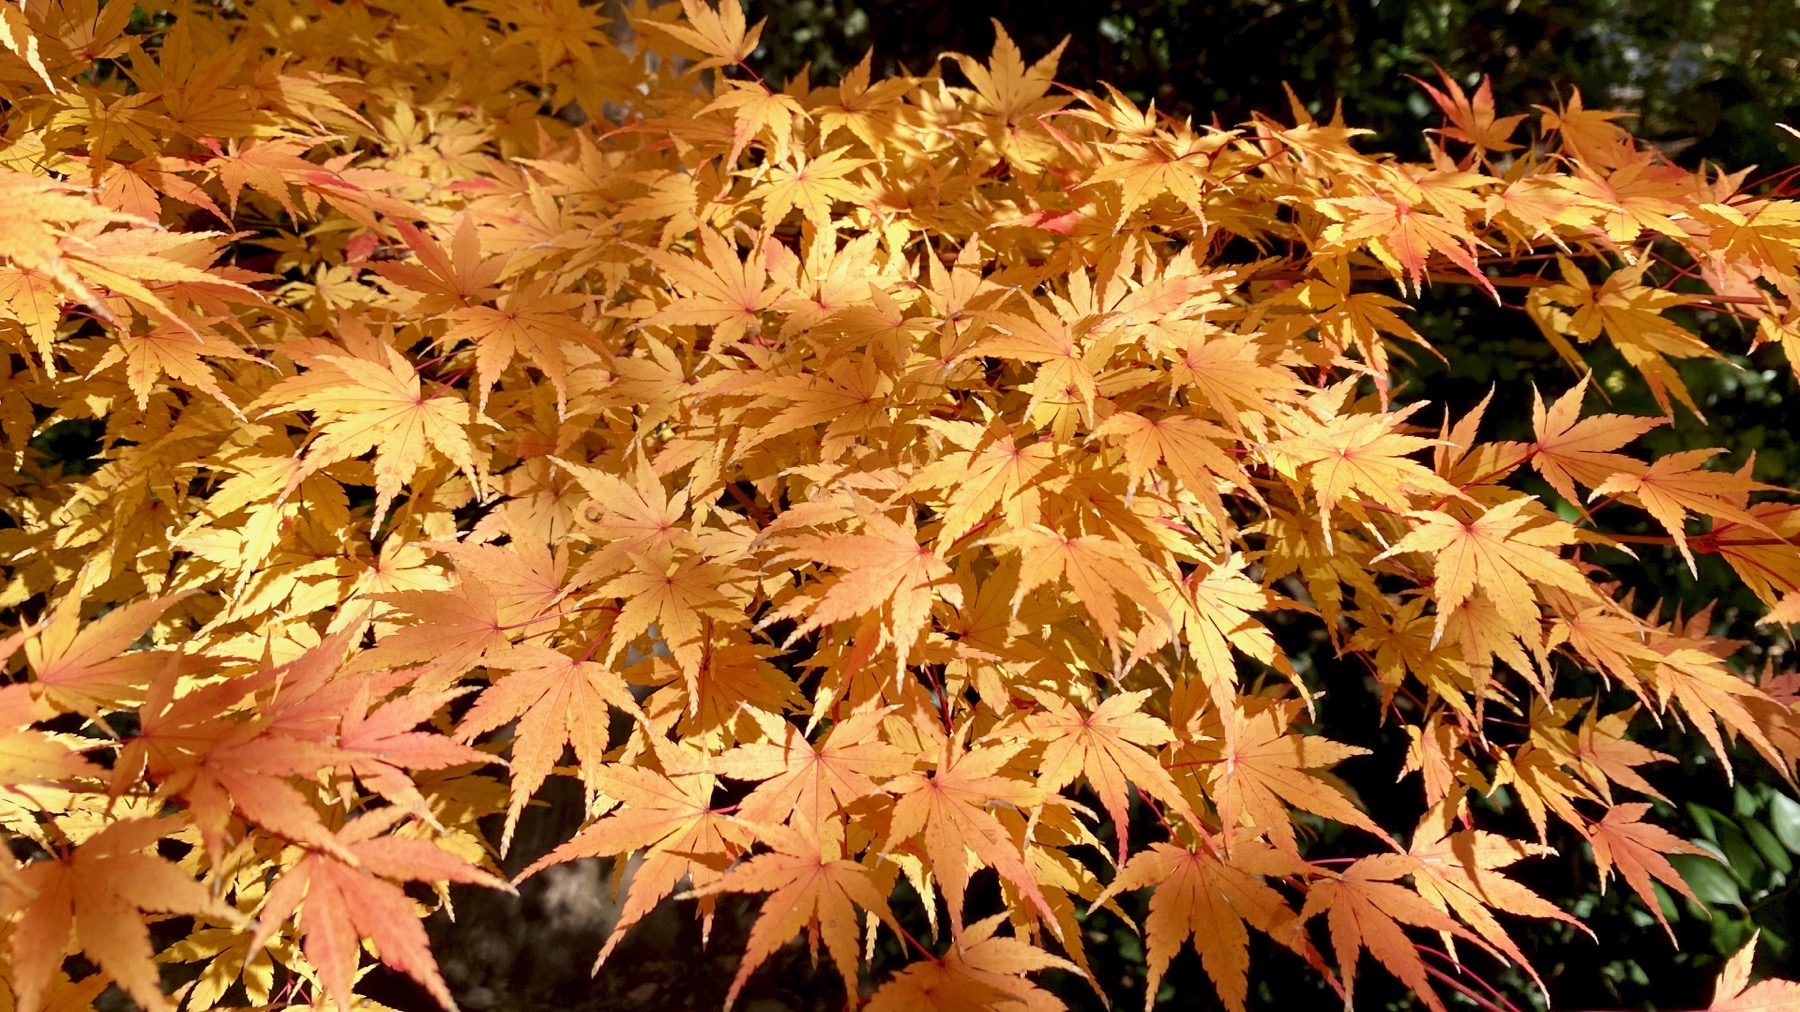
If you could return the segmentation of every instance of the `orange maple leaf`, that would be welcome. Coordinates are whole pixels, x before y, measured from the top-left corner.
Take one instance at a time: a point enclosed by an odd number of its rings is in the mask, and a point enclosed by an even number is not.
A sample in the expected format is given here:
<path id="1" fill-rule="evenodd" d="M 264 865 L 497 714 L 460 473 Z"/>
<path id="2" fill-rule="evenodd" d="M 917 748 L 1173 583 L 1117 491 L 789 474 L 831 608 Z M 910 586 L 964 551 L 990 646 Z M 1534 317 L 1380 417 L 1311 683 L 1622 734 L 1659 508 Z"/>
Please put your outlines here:
<path id="1" fill-rule="evenodd" d="M 1494 506 L 1469 521 L 1441 511 L 1412 511 L 1407 514 L 1416 526 L 1372 562 L 1413 551 L 1430 556 L 1435 580 L 1431 589 L 1439 611 L 1431 645 L 1436 648 L 1449 621 L 1478 589 L 1498 608 L 1509 629 L 1522 636 L 1534 652 L 1541 650 L 1537 588 L 1556 588 L 1578 599 L 1597 599 L 1597 592 L 1574 564 L 1563 558 L 1553 549 L 1575 543 L 1576 531 L 1567 522 L 1521 513 L 1538 503 L 1530 496 L 1519 496 Z"/>
<path id="2" fill-rule="evenodd" d="M 1497 870 L 1521 860 L 1554 853 L 1551 848 L 1472 829 L 1456 833 L 1450 832 L 1455 814 L 1452 806 L 1439 805 L 1426 815 L 1415 832 L 1408 853 L 1417 863 L 1412 872 L 1414 888 L 1429 905 L 1443 913 L 1455 912 L 1489 946 L 1505 955 L 1513 964 L 1524 968 L 1543 989 L 1542 979 L 1492 913 L 1496 910 L 1516 915 L 1561 921 L 1593 935 L 1581 922 L 1552 903 Z"/>
<path id="3" fill-rule="evenodd" d="M 290 411 L 312 411 L 320 421 L 298 469 L 289 481 L 289 493 L 307 476 L 335 463 L 373 451 L 376 495 L 371 531 L 378 530 L 394 499 L 435 451 L 480 485 L 473 449 L 465 427 L 473 421 L 468 403 L 441 390 L 426 395 L 417 371 L 396 349 L 371 337 L 341 349 L 330 346 L 304 356 L 310 368 L 303 374 L 282 381 L 262 395 L 263 417 Z"/>
<path id="4" fill-rule="evenodd" d="M 1191 739 L 1177 754 L 1178 764 L 1201 768 L 1208 793 L 1226 827 L 1251 826 L 1266 830 L 1277 848 L 1298 856 L 1298 845 L 1287 805 L 1364 830 L 1392 843 L 1392 839 L 1337 788 L 1313 772 L 1365 753 L 1369 750 L 1328 740 L 1321 736 L 1288 733 L 1300 705 L 1296 700 L 1276 701 L 1244 697 L 1229 714 L 1208 713 L 1204 727 L 1218 732 L 1204 740 Z M 1232 733 L 1228 737 L 1221 723 L 1229 721 Z"/>
<path id="5" fill-rule="evenodd" d="M 748 832 L 710 804 L 716 778 L 710 774 L 668 775 L 630 765 L 610 764 L 594 774 L 594 781 L 604 795 L 621 803 L 621 807 L 599 819 L 525 869 L 513 880 L 520 883 L 553 865 L 584 858 L 618 856 L 646 848 L 613 929 L 595 960 L 596 969 L 606 960 L 634 924 L 652 911 L 684 879 L 690 878 L 710 922 L 713 897 L 705 891 L 722 877 L 735 855 L 747 847 Z"/>
<path id="6" fill-rule="evenodd" d="M 458 882 L 511 891 L 510 885 L 426 840 L 384 833 L 406 814 L 405 808 L 391 807 L 350 819 L 336 834 L 340 845 L 358 860 L 355 867 L 328 853 L 307 853 L 268 890 L 250 949 L 255 952 L 297 911 L 302 948 L 309 962 L 318 969 L 325 992 L 345 1012 L 357 1005 L 353 989 L 363 939 L 369 940 L 383 963 L 412 977 L 448 1011 L 457 1008 L 432 956 L 425 930 L 414 910 L 414 903 L 396 882 L 409 881 Z"/>
<path id="7" fill-rule="evenodd" d="M 547 778 L 567 747 L 572 747 L 590 796 L 599 790 L 594 778 L 603 767 L 611 736 L 607 722 L 609 708 L 621 710 L 643 724 L 647 719 L 621 678 L 601 665 L 542 646 L 517 646 L 487 660 L 489 666 L 513 671 L 484 690 L 457 726 L 455 739 L 466 743 L 516 720 L 510 762 L 509 803 L 501 840 L 501 853 L 506 853 L 525 806 Z"/>
<path id="8" fill-rule="evenodd" d="M 1361 858 L 1336 875 L 1329 875 L 1312 883 L 1299 917 L 1303 923 L 1324 912 L 1343 981 L 1346 1007 L 1353 1007 L 1357 965 L 1364 948 L 1436 1012 L 1445 1012 L 1444 1004 L 1431 987 L 1429 972 L 1417 946 L 1406 935 L 1404 926 L 1421 927 L 1483 943 L 1415 891 L 1395 881 L 1411 872 L 1415 866 L 1411 858 L 1395 854 Z"/>
<path id="9" fill-rule="evenodd" d="M 1615 870 L 1620 873 L 1674 940 L 1673 930 L 1664 917 L 1652 880 L 1656 880 L 1696 903 L 1701 902 L 1668 860 L 1666 855 L 1681 854 L 1712 858 L 1710 854 L 1661 828 L 1641 821 L 1650 808 L 1649 803 L 1622 803 L 1609 808 L 1603 818 L 1587 825 L 1585 832 L 1592 846 L 1596 865 L 1600 872 L 1602 888 Z"/>
<path id="10" fill-rule="evenodd" d="M 796 934 L 805 930 L 815 958 L 821 937 L 851 997 L 857 996 L 858 930 L 855 908 L 859 906 L 898 931 L 897 923 L 871 870 L 863 864 L 840 857 L 836 845 L 800 829 L 771 825 L 762 827 L 758 835 L 773 851 L 751 857 L 703 890 L 706 895 L 728 892 L 769 893 L 758 919 L 751 928 L 744 955 L 726 996 L 725 1007 L 728 1011 L 755 970 Z"/>
<path id="11" fill-rule="evenodd" d="M 1175 956 L 1190 937 L 1223 1003 L 1235 1012 L 1243 1012 L 1248 993 L 1249 937 L 1246 924 L 1291 948 L 1310 951 L 1295 912 L 1264 877 L 1299 874 L 1306 866 L 1296 858 L 1248 839 L 1232 846 L 1228 862 L 1208 848 L 1192 849 L 1166 842 L 1153 844 L 1127 861 L 1090 911 L 1119 893 L 1155 886 L 1145 923 L 1147 972 L 1146 1010 L 1154 1006 L 1159 984 Z"/>
<path id="12" fill-rule="evenodd" d="M 913 770 L 914 760 L 903 750 L 879 738 L 878 727 L 894 707 L 862 710 L 835 724 L 817 747 L 797 728 L 781 718 L 750 711 L 769 740 L 739 745 L 714 759 L 711 768 L 731 779 L 758 782 L 758 786 L 737 805 L 740 817 L 750 822 L 772 824 L 791 822 L 816 835 L 825 832 L 830 820 L 855 802 L 880 792 L 874 777 L 890 779 Z"/>
<path id="13" fill-rule="evenodd" d="M 1169 773 L 1146 748 L 1153 749 L 1176 740 L 1165 722 L 1140 710 L 1151 693 L 1147 690 L 1114 694 L 1086 713 L 1064 699 L 1039 690 L 1029 690 L 1044 709 L 1030 716 L 1022 728 L 1000 732 L 1007 735 L 1019 734 L 1044 743 L 1042 757 L 1039 761 L 1038 788 L 1054 793 L 1083 776 L 1098 795 L 1118 830 L 1117 851 L 1122 864 L 1129 849 L 1128 786 L 1133 784 L 1180 815 L 1190 826 L 1200 825 L 1199 819 Z"/>
<path id="14" fill-rule="evenodd" d="M 1524 113 L 1497 118 L 1490 79 L 1484 74 L 1472 100 L 1450 74 L 1439 67 L 1440 78 L 1444 86 L 1443 91 L 1416 76 L 1408 75 L 1426 91 L 1445 114 L 1452 126 L 1436 130 L 1440 135 L 1470 144 L 1479 151 L 1516 151 L 1520 146 L 1509 140 L 1519 124 L 1528 117 Z"/>
<path id="15" fill-rule="evenodd" d="M 968 860 L 970 853 L 1017 888 L 1055 933 L 1059 931 L 1048 903 L 1024 859 L 1020 843 L 987 808 L 997 801 L 1025 810 L 1038 804 L 1044 791 L 1026 780 L 1000 772 L 1024 747 L 1023 743 L 1009 743 L 964 750 L 967 727 L 945 742 L 937 768 L 931 776 L 909 771 L 890 782 L 886 788 L 898 796 L 887 836 L 889 850 L 917 837 L 948 904 L 953 935 L 963 944 L 963 906 L 967 885 L 976 868 Z"/>
<path id="16" fill-rule="evenodd" d="M 35 1012 L 72 941 L 143 1008 L 161 1012 L 175 1007 L 163 993 L 143 913 L 199 914 L 221 923 L 241 923 L 240 913 L 171 861 L 143 851 L 183 827 L 180 819 L 142 819 L 113 822 L 91 838 L 51 859 L 30 862 L 21 869 L 8 872 L 7 888 L 0 895 L 0 913 L 13 923 L 10 949 L 13 991 L 21 1011 Z"/>
<path id="17" fill-rule="evenodd" d="M 1401 196 L 1376 193 L 1367 196 L 1332 198 L 1317 201 L 1315 207 L 1337 220 L 1325 229 L 1324 240 L 1335 248 L 1353 248 L 1362 244 L 1407 288 L 1417 295 L 1428 276 L 1428 262 L 1434 253 L 1442 255 L 1499 302 L 1498 292 L 1481 269 L 1476 257 L 1476 247 L 1484 245 L 1463 221 L 1418 209 Z"/>
<path id="18" fill-rule="evenodd" d="M 1022 975 L 1052 968 L 1085 976 L 1077 966 L 1017 938 L 993 934 L 1007 915 L 999 914 L 970 925 L 961 934 L 958 944 L 941 958 L 928 958 L 905 967 L 876 991 L 866 1007 L 867 1012 L 958 1012 L 1016 1006 L 1034 1011 L 1056 1009 L 1061 1003 Z"/>
<path id="19" fill-rule="evenodd" d="M 1611 452 L 1650 430 L 1667 422 L 1665 418 L 1608 414 L 1579 418 L 1582 402 L 1591 374 L 1547 408 L 1534 387 L 1533 425 L 1537 440 L 1526 448 L 1531 464 L 1566 501 L 1580 508 L 1582 502 L 1575 489 L 1577 482 L 1592 489 L 1622 474 L 1642 474 L 1647 466 L 1634 458 Z"/>
<path id="20" fill-rule="evenodd" d="M 1605 495 L 1630 496 L 1642 505 L 1670 534 L 1691 572 L 1697 574 L 1697 565 L 1688 542 L 1685 520 L 1689 513 L 1707 515 L 1720 522 L 1743 525 L 1773 535 L 1764 523 L 1742 505 L 1749 492 L 1780 489 L 1751 479 L 1747 467 L 1738 473 L 1702 470 L 1698 465 L 1723 451 L 1717 448 L 1682 451 L 1662 456 L 1640 473 L 1618 473 L 1594 488 L 1589 500 Z"/>
<path id="21" fill-rule="evenodd" d="M 928 544 L 920 544 L 911 516 L 902 524 L 868 507 L 858 510 L 864 534 L 800 535 L 787 541 L 791 548 L 778 561 L 801 559 L 827 564 L 842 571 L 818 599 L 802 598 L 770 615 L 764 624 L 805 615 L 788 637 L 789 645 L 816 628 L 865 615 L 880 614 L 884 643 L 895 648 L 897 672 L 904 668 L 930 623 L 932 604 L 940 600 L 959 607 L 963 597 L 944 559 Z"/>
<path id="22" fill-rule="evenodd" d="M 1727 961 L 1717 980 L 1714 997 L 1707 1012 L 1772 1012 L 1779 1009 L 1800 1007 L 1800 983 L 1779 979 L 1768 979 L 1751 986 L 1749 982 L 1760 931 L 1753 933 L 1751 939 Z"/>
<path id="23" fill-rule="evenodd" d="M 95 717 L 101 709 L 114 709 L 141 699 L 153 676 L 168 662 L 169 652 L 158 650 L 129 650 L 169 609 L 191 594 L 187 592 L 140 601 L 114 609 L 89 624 L 80 625 L 81 597 L 73 593 L 62 598 L 52 610 L 47 621 L 24 642 L 24 652 L 33 676 L 33 694 L 55 707 Z"/>

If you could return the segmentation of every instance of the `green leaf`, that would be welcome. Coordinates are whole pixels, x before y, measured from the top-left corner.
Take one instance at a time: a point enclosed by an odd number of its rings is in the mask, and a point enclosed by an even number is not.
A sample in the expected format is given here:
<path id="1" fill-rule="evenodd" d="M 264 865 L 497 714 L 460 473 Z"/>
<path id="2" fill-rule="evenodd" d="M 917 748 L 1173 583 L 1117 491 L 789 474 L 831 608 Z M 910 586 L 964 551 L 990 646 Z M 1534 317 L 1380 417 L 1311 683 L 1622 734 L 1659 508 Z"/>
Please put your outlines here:
<path id="1" fill-rule="evenodd" d="M 1719 844 L 1726 856 L 1728 868 L 1741 885 L 1747 888 L 1753 887 L 1756 879 L 1766 870 L 1766 866 L 1739 825 L 1723 821 L 1719 824 L 1720 834 Z"/>
<path id="2" fill-rule="evenodd" d="M 1770 821 L 1774 834 L 1790 852 L 1800 854 L 1800 803 L 1783 794 L 1777 794 L 1772 797 L 1770 805 Z"/>
<path id="3" fill-rule="evenodd" d="M 1793 871 L 1793 862 L 1787 851 L 1771 830 L 1759 820 L 1748 820 L 1742 825 L 1750 841 L 1768 865 L 1785 875 Z"/>
<path id="4" fill-rule="evenodd" d="M 1738 819 L 1747 819 L 1754 815 L 1760 806 L 1756 797 L 1746 788 L 1744 784 L 1740 783 L 1735 788 L 1733 794 L 1733 810 Z"/>
<path id="5" fill-rule="evenodd" d="M 1743 909 L 1743 904 L 1738 883 L 1727 868 L 1713 860 L 1691 855 L 1672 855 L 1669 859 L 1686 883 L 1703 902 L 1713 906 L 1726 906 Z"/>
<path id="6" fill-rule="evenodd" d="M 1690 802 L 1685 805 L 1690 818 L 1703 836 L 1709 841 L 1717 843 L 1718 839 L 1718 834 L 1715 820 L 1725 820 L 1725 815 L 1709 807 L 1694 802 Z"/>

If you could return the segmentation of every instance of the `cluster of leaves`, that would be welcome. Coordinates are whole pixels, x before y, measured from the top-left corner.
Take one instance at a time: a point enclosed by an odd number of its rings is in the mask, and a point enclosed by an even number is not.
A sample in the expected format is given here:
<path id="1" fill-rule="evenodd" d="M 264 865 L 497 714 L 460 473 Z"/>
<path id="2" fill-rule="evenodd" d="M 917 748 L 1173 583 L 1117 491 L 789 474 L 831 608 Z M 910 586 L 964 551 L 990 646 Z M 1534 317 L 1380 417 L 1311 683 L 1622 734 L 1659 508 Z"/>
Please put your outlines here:
<path id="1" fill-rule="evenodd" d="M 1574 86 L 1609 107 L 1634 113 L 1633 130 L 1689 165 L 1703 157 L 1738 164 L 1786 164 L 1800 154 L 1800 144 L 1775 127 L 1800 117 L 1800 10 L 1751 0 L 1418 0 L 1403 4 L 1364 0 L 1216 0 L 1203 4 L 1142 0 L 1104 0 L 1048 7 L 1025 0 L 783 0 L 752 3 L 750 8 L 769 17 L 755 64 L 766 77 L 784 77 L 810 64 L 815 78 L 849 69 L 876 39 L 878 66 L 924 68 L 944 49 L 974 52 L 988 45 L 990 15 L 1008 25 L 1022 49 L 1044 51 L 1069 36 L 1057 76 L 1067 83 L 1109 82 L 1140 103 L 1154 99 L 1162 110 L 1211 122 L 1235 123 L 1257 110 L 1284 108 L 1283 83 L 1291 84 L 1315 112 L 1341 101 L 1361 125 L 1379 129 L 1384 143 L 1411 156 L 1424 152 L 1418 134 L 1435 123 L 1437 111 L 1423 95 L 1393 83 L 1404 74 L 1429 75 L 1435 63 L 1486 76 L 1517 105 L 1553 101 Z"/>
<path id="2" fill-rule="evenodd" d="M 20 619 L 4 641 L 0 972 L 17 1009 L 83 1007 L 111 981 L 146 1009 L 170 1008 L 157 962 L 189 964 L 186 1007 L 321 1001 L 352 1009 L 368 953 L 452 1004 L 419 922 L 455 882 L 510 888 L 494 872 L 527 806 L 554 775 L 583 785 L 589 824 L 521 875 L 580 858 L 634 859 L 619 923 L 598 956 L 671 896 L 709 920 L 726 894 L 767 894 L 730 993 L 802 934 L 871 1009 L 1056 1007 L 1033 974 L 1087 975 L 1084 915 L 1147 894 L 1148 994 L 1190 943 L 1228 1008 L 1245 1007 L 1252 932 L 1301 959 L 1351 1003 L 1364 952 L 1436 1010 L 1444 988 L 1496 1009 L 1463 958 L 1529 966 L 1499 915 L 1580 923 L 1507 872 L 1571 831 L 1661 919 L 1656 888 L 1695 895 L 1671 860 L 1708 854 L 1649 821 L 1658 753 L 1633 728 L 1683 722 L 1729 771 L 1737 745 L 1790 779 L 1800 752 L 1796 676 L 1731 668 L 1736 643 L 1622 592 L 1597 559 L 1639 543 L 1723 558 L 1779 621 L 1800 621 L 1800 507 L 1703 450 L 1646 460 L 1627 446 L 1694 402 L 1672 360 L 1719 356 L 1671 311 L 1726 312 L 1800 362 L 1800 206 L 1748 188 L 1743 174 L 1678 169 L 1581 101 L 1500 117 L 1488 88 L 1427 85 L 1448 120 L 1419 164 L 1357 150 L 1358 130 L 1304 113 L 1219 130 L 1053 83 L 1056 52 L 1029 64 L 1002 31 L 989 58 L 950 54 L 950 72 L 770 89 L 746 64 L 759 35 L 733 2 L 636 9 L 630 44 L 579 3 L 132 4 L 39 0 L 4 11 L 1 167 L 0 604 Z M 1402 299 L 1431 282 L 1473 286 L 1544 337 L 1572 366 L 1567 388 L 1534 400 L 1531 442 L 1482 439 L 1485 407 L 1443 419 L 1391 388 L 1390 354 L 1432 355 Z M 1332 769 L 1367 752 L 1318 718 L 1327 698 L 1366 693 L 1408 738 L 1396 819 L 1375 820 Z M 1606 344 L 1645 377 L 1665 416 L 1589 413 L 1583 349 Z M 1271 627 L 1296 620 L 1367 673 L 1329 680 L 1292 662 Z M 866 965 L 884 933 L 917 958 L 893 968 Z M 1721 1000 L 1753 997 L 1746 954 L 1728 970 Z M 51 448 L 86 433 L 98 444 L 88 467 Z M 1527 817 L 1513 834 L 1492 813 L 1503 796 Z M 1618 533 L 1647 516 L 1664 534 Z"/>

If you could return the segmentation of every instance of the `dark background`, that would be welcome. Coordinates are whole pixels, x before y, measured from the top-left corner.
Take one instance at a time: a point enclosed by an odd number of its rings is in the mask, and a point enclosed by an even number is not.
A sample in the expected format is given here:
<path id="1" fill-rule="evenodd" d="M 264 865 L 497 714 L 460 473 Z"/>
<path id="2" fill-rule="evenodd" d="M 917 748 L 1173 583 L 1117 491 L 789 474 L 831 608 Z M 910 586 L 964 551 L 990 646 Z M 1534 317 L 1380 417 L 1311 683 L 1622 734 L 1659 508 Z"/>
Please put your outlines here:
<path id="1" fill-rule="evenodd" d="M 751 19 L 768 18 L 753 66 L 776 82 L 810 65 L 815 83 L 830 82 L 874 48 L 877 73 L 925 72 L 945 50 L 987 57 L 997 17 L 1032 61 L 1069 37 L 1058 80 L 1092 90 L 1102 80 L 1173 115 L 1233 126 L 1257 111 L 1287 117 L 1284 81 L 1322 115 L 1341 102 L 1349 123 L 1378 131 L 1364 146 L 1417 158 L 1440 115 L 1406 74 L 1434 80 L 1439 65 L 1467 85 L 1490 75 L 1501 114 L 1553 106 L 1579 87 L 1588 106 L 1631 111 L 1635 131 L 1679 162 L 1776 171 L 1800 161 L 1800 146 L 1775 123 L 1800 123 L 1800 6 L 1791 0 L 1436 0 L 1261 0 L 1067 3 L 1027 0 L 804 0 L 750 4 Z M 1559 925 L 1502 918 L 1545 979 L 1554 1009 L 1704 1009 L 1722 960 L 1760 930 L 1759 972 L 1800 976 L 1793 944 L 1800 941 L 1800 810 L 1789 787 L 1752 755 L 1735 755 L 1735 785 L 1691 729 L 1639 720 L 1642 740 L 1680 759 L 1646 771 L 1675 804 L 1656 806 L 1660 824 L 1717 852 L 1722 865 L 1688 858 L 1681 869 L 1707 905 L 1669 899 L 1678 947 L 1619 881 L 1601 895 L 1589 853 L 1570 832 L 1552 833 L 1561 854 L 1515 866 L 1515 875 L 1584 918 L 1598 942 Z M 670 904 L 639 926 L 594 980 L 586 972 L 612 917 L 604 862 L 582 862 L 534 880 L 520 900 L 474 891 L 458 898 L 459 924 L 435 921 L 436 949 L 465 1009 L 719 1008 L 758 901 L 725 902 L 707 945 L 686 904 Z M 1439 287 L 1411 319 L 1446 357 L 1401 367 L 1406 395 L 1465 410 L 1492 388 L 1496 394 L 1484 439 L 1528 437 L 1531 385 L 1559 394 L 1575 381 L 1521 312 L 1496 310 L 1470 290 Z M 1774 349 L 1747 354 L 1750 334 L 1727 316 L 1686 319 L 1732 356 L 1728 362 L 1686 362 L 1682 374 L 1711 423 L 1686 415 L 1642 440 L 1643 453 L 1722 445 L 1732 466 L 1756 451 L 1758 479 L 1800 487 L 1794 376 Z M 1754 622 L 1762 610 L 1719 560 L 1704 556 L 1696 579 L 1670 551 L 1606 560 L 1639 595 L 1691 614 L 1712 603 L 1712 631 L 1744 638 L 1743 669 L 1793 669 L 1789 642 Z M 1417 813 L 1417 778 L 1394 782 L 1405 735 L 1377 715 L 1373 693 L 1333 691 L 1321 718 L 1335 736 L 1376 750 L 1340 769 L 1381 824 L 1393 826 Z M 752 1012 L 842 1007 L 835 972 L 815 972 L 798 942 L 767 963 L 737 1005 Z M 1140 1008 L 1144 975 L 1142 941 L 1105 912 L 1088 921 L 1087 946 L 1101 988 L 1116 1008 Z M 1253 942 L 1251 1004 L 1258 1009 L 1333 1009 L 1341 1004 L 1295 957 Z M 578 791 L 532 813 L 507 862 L 513 872 L 573 832 L 579 823 Z M 1158 996 L 1158 1007 L 1213 1009 L 1219 1005 L 1191 949 L 1175 960 Z M 1616 356 L 1601 349 L 1589 361 L 1617 411 L 1654 415 L 1654 400 Z M 1340 685 L 1361 675 L 1334 659 L 1312 627 L 1299 620 L 1277 632 L 1318 679 Z M 1521 1010 L 1546 1007 L 1526 974 L 1464 947 L 1471 968 Z M 1356 1008 L 1422 1008 L 1365 956 Z M 1501 791 L 1478 817 L 1486 828 L 1528 838 L 1532 830 Z M 1593 694 L 1615 710 L 1631 700 L 1570 667 L 1559 673 L 1559 695 Z M 1076 1007 L 1102 1007 L 1083 982 L 1049 974 L 1044 984 Z M 1315 826 L 1312 857 L 1364 852 Z M 876 982 L 905 960 L 892 946 L 877 962 Z M 388 1002 L 404 1009 L 418 1002 L 396 979 Z M 970 921 L 998 897 L 973 892 Z M 1144 895 L 1124 903 L 1141 922 Z M 917 911 L 917 901 L 898 897 L 896 912 Z M 1475 1007 L 1441 989 L 1453 1007 Z M 1149 819 L 1133 835 L 1154 838 Z"/>

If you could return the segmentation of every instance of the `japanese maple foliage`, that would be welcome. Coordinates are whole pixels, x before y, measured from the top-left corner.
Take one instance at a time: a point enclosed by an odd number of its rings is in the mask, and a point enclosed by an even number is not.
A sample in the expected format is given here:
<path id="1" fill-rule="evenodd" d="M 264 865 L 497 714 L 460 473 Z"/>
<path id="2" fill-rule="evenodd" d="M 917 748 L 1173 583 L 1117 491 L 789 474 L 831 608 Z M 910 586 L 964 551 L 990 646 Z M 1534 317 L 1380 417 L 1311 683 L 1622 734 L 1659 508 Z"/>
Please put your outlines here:
<path id="1" fill-rule="evenodd" d="M 1737 644 L 1620 589 L 1595 552 L 1646 544 L 1723 557 L 1779 620 L 1800 618 L 1800 514 L 1785 494 L 1699 451 L 1648 459 L 1634 441 L 1668 419 L 1611 412 L 1587 379 L 1583 348 L 1604 342 L 1640 374 L 1667 416 L 1697 409 L 1676 364 L 1721 353 L 1690 328 L 1693 309 L 1728 311 L 1800 363 L 1800 203 L 1764 197 L 1739 173 L 1679 169 L 1583 101 L 1500 116 L 1488 86 L 1426 85 L 1447 118 L 1423 164 L 1372 154 L 1355 128 L 1305 113 L 1211 128 L 1054 83 L 1056 52 L 1028 62 L 1001 30 L 990 56 L 953 55 L 923 76 L 767 86 L 749 63 L 759 40 L 734 1 L 641 7 L 620 27 L 572 0 L 172 3 L 5 0 L 0 17 L 0 606 L 7 621 L 0 755 L 0 976 L 18 1010 L 85 1007 L 111 981 L 147 1010 L 303 1001 L 359 1008 L 358 977 L 378 959 L 451 1005 L 421 921 L 451 882 L 510 888 L 496 873 L 526 806 L 553 776 L 580 781 L 587 826 L 524 872 L 583 858 L 639 859 L 601 962 L 664 901 L 709 922 L 725 894 L 764 896 L 730 998 L 801 936 L 870 1009 L 1057 1007 L 1040 973 L 1086 976 L 1083 917 L 1131 892 L 1147 896 L 1148 1005 L 1176 954 L 1192 945 L 1227 1008 L 1246 1006 L 1253 932 L 1296 954 L 1352 1003 L 1359 976 L 1385 970 L 1439 1011 L 1458 970 L 1527 962 L 1508 924 L 1575 916 L 1511 875 L 1569 833 L 1591 845 L 1593 881 L 1690 894 L 1667 856 L 1696 850 L 1656 822 L 1644 769 L 1670 758 L 1634 740 L 1634 728 L 1676 721 L 1722 760 L 1753 753 L 1790 778 L 1800 751 L 1794 696 L 1731 667 Z M 1407 318 L 1425 285 L 1471 285 L 1568 360 L 1565 383 L 1534 395 L 1532 443 L 1495 440 L 1487 409 L 1451 413 L 1394 384 L 1390 356 L 1434 354 Z M 1367 693 L 1414 742 L 1408 756 L 1372 757 L 1318 715 L 1322 697 Z M 1388 761 L 1409 816 L 1377 821 L 1333 769 Z M 1273 626 L 1310 628 L 1357 676 L 1294 665 Z M 1790 985 L 1749 984 L 1748 953 L 1727 968 L 1719 1009 Z M 1577 669 L 1637 697 L 1629 710 L 1562 687 Z M 100 438 L 92 462 L 51 454 L 48 440 L 84 426 Z M 1321 824 L 1342 827 L 1337 858 L 1312 854 Z M 1490 801 L 1504 790 L 1526 817 L 1503 825 Z M 193 964 L 168 996 L 156 962 Z M 915 961 L 872 963 L 884 937 Z"/>

